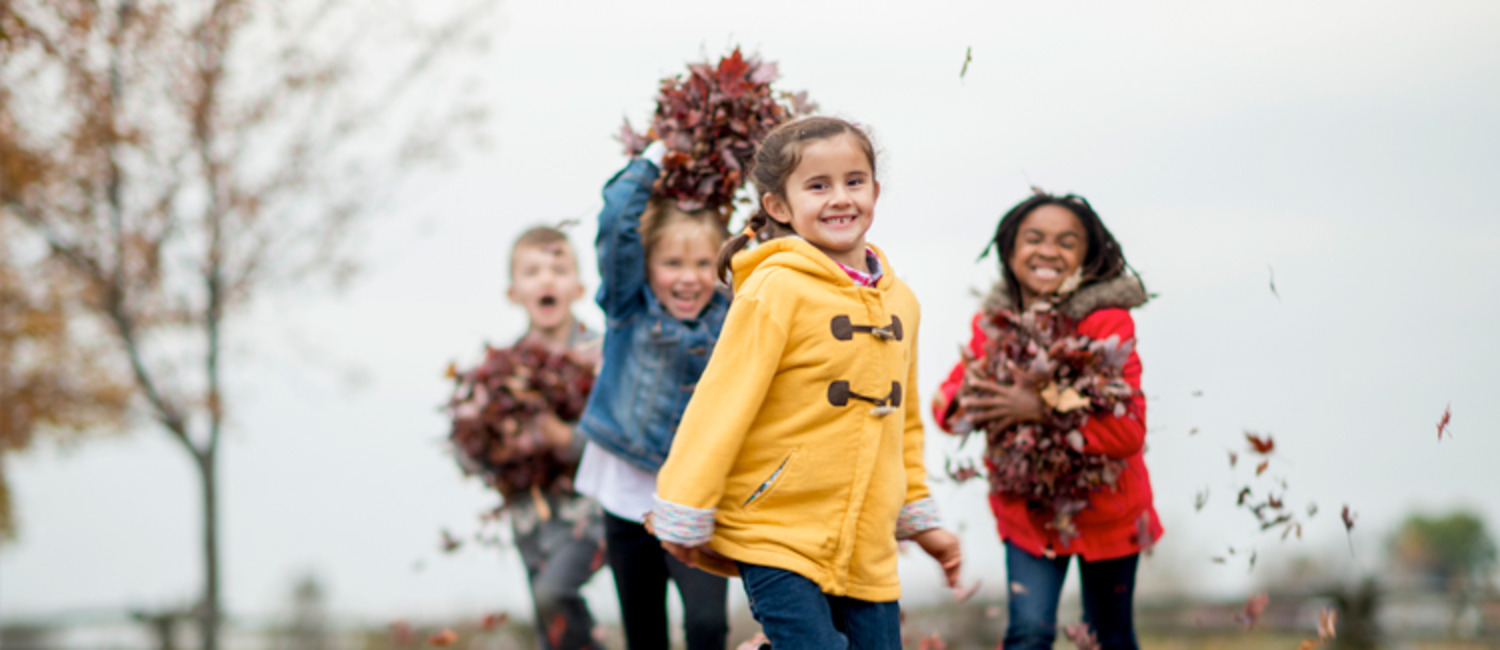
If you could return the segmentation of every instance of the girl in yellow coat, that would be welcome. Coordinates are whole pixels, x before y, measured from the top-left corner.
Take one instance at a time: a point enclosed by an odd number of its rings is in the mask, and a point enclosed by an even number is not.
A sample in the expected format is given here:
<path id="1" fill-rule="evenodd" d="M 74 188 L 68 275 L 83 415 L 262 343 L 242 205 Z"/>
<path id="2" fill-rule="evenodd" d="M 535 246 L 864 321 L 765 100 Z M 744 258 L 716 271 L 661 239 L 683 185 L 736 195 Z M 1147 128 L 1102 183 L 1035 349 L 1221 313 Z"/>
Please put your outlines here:
<path id="1" fill-rule="evenodd" d="M 921 401 L 915 397 L 919 303 L 879 250 L 865 242 L 878 192 L 873 145 L 860 129 L 837 118 L 815 117 L 788 122 L 769 134 L 757 152 L 752 173 L 762 205 L 743 233 L 727 243 L 719 258 L 720 275 L 732 264 L 734 297 L 717 346 L 684 415 L 658 479 L 658 495 L 651 522 L 664 547 L 685 562 L 721 574 L 742 576 L 754 615 L 776 650 L 844 648 L 900 648 L 897 539 L 912 539 L 942 564 L 951 585 L 956 583 L 961 558 L 957 537 L 937 526 L 937 513 L 925 482 Z M 763 243 L 740 253 L 752 236 Z"/>

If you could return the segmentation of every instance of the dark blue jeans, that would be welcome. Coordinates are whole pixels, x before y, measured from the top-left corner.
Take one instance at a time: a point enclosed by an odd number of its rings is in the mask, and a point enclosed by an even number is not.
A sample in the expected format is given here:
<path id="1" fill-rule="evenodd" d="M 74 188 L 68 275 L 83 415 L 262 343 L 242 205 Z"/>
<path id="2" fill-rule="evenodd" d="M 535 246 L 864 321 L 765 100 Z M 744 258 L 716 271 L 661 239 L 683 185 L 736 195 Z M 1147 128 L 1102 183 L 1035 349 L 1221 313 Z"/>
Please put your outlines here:
<path id="1" fill-rule="evenodd" d="M 1072 556 L 1060 556 L 1055 559 L 1034 556 L 1006 542 L 1007 573 L 1010 584 L 1008 603 L 1009 621 L 1003 646 L 1005 650 L 1052 649 L 1057 634 L 1057 611 L 1062 589 Z M 1132 607 L 1138 554 L 1122 558 L 1093 562 L 1079 558 L 1082 588 L 1083 617 L 1104 650 L 1136 650 L 1138 646 L 1133 627 Z"/>
<path id="2" fill-rule="evenodd" d="M 740 574 L 755 618 L 761 625 L 774 650 L 901 650 L 900 609 L 897 602 L 873 602 L 824 594 L 816 583 L 796 573 L 772 567 L 739 563 Z"/>

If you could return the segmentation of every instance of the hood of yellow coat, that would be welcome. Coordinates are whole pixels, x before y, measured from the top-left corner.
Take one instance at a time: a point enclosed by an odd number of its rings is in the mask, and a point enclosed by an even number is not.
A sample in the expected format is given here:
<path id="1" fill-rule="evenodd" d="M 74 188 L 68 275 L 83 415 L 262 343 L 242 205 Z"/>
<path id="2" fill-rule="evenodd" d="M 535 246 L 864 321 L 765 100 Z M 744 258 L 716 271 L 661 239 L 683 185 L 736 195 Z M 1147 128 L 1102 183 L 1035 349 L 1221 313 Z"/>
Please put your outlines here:
<path id="1" fill-rule="evenodd" d="M 757 269 L 782 267 L 822 279 L 840 286 L 853 286 L 855 281 L 826 254 L 802 238 L 793 235 L 770 240 L 738 253 L 731 260 L 732 278 L 734 291 L 738 293 L 742 284 Z M 875 288 L 883 290 L 889 287 L 895 274 L 882 250 L 871 244 L 866 244 L 876 255 L 881 265 L 882 275 Z"/>

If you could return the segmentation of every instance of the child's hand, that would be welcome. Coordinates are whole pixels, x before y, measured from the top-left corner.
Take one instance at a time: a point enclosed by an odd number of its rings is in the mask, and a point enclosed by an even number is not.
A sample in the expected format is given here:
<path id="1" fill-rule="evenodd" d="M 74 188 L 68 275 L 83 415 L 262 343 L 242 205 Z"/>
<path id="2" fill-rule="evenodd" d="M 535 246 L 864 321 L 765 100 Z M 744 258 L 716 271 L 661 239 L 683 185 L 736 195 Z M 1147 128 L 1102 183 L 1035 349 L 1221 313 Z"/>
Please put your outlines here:
<path id="1" fill-rule="evenodd" d="M 563 449 L 571 446 L 573 435 L 573 428 L 559 418 L 552 411 L 544 411 L 534 419 L 533 423 L 542 441 L 549 447 L 556 449 Z"/>
<path id="2" fill-rule="evenodd" d="M 666 541 L 662 541 L 661 546 L 675 558 L 690 568 L 697 568 L 697 564 L 700 550 L 696 547 L 689 547 Z"/>
<path id="3" fill-rule="evenodd" d="M 972 387 L 989 395 L 981 396 L 969 395 L 960 397 L 960 407 L 972 423 L 977 426 L 995 420 L 999 429 L 1004 430 L 1022 423 L 1043 421 L 1045 414 L 1045 406 L 1030 380 L 1020 379 L 1017 383 L 1005 385 L 986 380 L 976 380 L 971 383 Z"/>
<path id="4" fill-rule="evenodd" d="M 920 532 L 910 538 L 920 546 L 922 550 L 939 563 L 944 571 L 949 588 L 957 587 L 962 561 L 962 554 L 958 537 L 952 533 L 940 528 L 931 528 Z"/>

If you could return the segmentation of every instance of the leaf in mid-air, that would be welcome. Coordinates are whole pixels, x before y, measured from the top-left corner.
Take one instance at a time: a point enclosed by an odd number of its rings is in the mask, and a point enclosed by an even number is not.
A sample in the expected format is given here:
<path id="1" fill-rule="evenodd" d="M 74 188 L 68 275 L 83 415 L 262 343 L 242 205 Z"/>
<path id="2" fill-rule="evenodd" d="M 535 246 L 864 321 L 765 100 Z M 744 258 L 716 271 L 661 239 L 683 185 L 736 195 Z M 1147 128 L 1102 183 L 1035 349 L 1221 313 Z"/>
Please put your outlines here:
<path id="1" fill-rule="evenodd" d="M 1437 424 L 1437 435 L 1439 440 L 1441 440 L 1445 432 L 1448 433 L 1449 438 L 1451 439 L 1452 435 L 1448 428 L 1451 417 L 1451 403 L 1446 407 L 1442 416 Z"/>
<path id="2" fill-rule="evenodd" d="M 1275 444 L 1271 436 L 1267 435 L 1263 437 L 1252 431 L 1246 431 L 1245 436 L 1251 445 L 1254 452 L 1261 455 L 1267 455 L 1273 452 Z"/>

